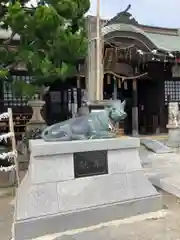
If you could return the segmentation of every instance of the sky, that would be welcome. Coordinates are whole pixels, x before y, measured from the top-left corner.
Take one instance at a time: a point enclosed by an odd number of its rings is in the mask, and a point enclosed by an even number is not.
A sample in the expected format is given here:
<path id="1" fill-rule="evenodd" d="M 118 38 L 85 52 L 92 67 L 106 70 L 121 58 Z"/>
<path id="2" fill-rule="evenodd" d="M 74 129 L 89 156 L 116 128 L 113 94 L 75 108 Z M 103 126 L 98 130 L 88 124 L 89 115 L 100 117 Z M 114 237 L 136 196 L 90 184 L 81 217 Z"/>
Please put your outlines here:
<path id="1" fill-rule="evenodd" d="M 101 17 L 104 18 L 110 18 L 114 16 L 119 12 L 124 10 L 128 5 L 129 4 L 131 4 L 131 8 L 129 11 L 137 21 L 141 24 L 154 26 L 174 28 L 180 28 L 180 0 L 100 0 L 101 4 Z M 96 4 L 97 0 L 91 0 L 91 7 L 89 11 L 89 14 L 94 15 L 96 14 Z"/>

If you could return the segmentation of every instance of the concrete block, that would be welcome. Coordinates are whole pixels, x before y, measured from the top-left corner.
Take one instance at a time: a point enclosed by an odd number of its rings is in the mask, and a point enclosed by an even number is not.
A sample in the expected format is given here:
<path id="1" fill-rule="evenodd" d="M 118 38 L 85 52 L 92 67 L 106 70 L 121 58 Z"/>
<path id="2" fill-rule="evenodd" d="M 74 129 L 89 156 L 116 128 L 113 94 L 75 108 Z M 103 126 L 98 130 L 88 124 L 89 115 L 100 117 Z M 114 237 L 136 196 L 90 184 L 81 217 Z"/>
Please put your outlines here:
<path id="1" fill-rule="evenodd" d="M 139 153 L 137 150 L 137 148 L 129 148 L 127 149 L 120 149 L 109 151 L 108 152 L 108 173 L 111 174 L 120 173 L 129 171 L 133 171 L 141 169 L 141 166 L 139 158 Z"/>
<path id="2" fill-rule="evenodd" d="M 74 179 L 74 169 L 73 154 L 62 154 L 60 155 L 44 156 L 38 157 L 32 156 L 30 162 L 29 170 L 31 175 L 32 184 L 48 183 L 69 180 Z"/>
<path id="3" fill-rule="evenodd" d="M 43 216 L 51 215 L 59 212 L 57 189 L 56 184 L 52 183 L 33 185 L 32 186 L 31 180 L 28 175 L 27 175 L 19 188 L 17 192 L 17 198 L 18 200 L 16 204 L 16 219 L 17 221 L 22 220 L 31 219 Z"/>
<path id="4" fill-rule="evenodd" d="M 98 206 L 110 203 L 114 203 L 123 201 L 127 201 L 134 198 L 139 198 L 156 195 L 157 193 L 155 189 L 147 179 L 142 175 L 141 171 L 135 172 L 110 175 L 106 175 L 86 178 L 82 179 L 77 179 L 71 183 L 65 182 L 58 183 L 57 188 L 60 206 L 60 212 L 73 211 L 95 206 Z"/>
<path id="5" fill-rule="evenodd" d="M 177 128 L 169 128 L 168 131 L 168 140 L 166 144 L 167 146 L 171 147 L 175 147 L 175 148 L 180 146 L 180 129 L 179 127 Z"/>
<path id="6" fill-rule="evenodd" d="M 129 194 L 131 199 L 142 198 L 155 195 L 158 195 L 156 190 L 152 185 L 148 179 L 146 178 L 142 172 L 142 170 L 138 170 L 140 171 L 130 172 L 126 173 L 126 183 Z M 148 210 L 148 206 L 147 204 L 147 208 Z"/>
<path id="7" fill-rule="evenodd" d="M 30 140 L 29 146 L 31 152 L 31 156 L 39 156 L 50 155 L 50 156 L 54 155 L 78 152 L 94 151 L 101 150 L 125 149 L 138 148 L 140 145 L 140 141 L 138 138 L 122 137 L 123 138 L 105 139 L 84 140 L 77 141 L 61 142 L 46 142 L 41 139 L 35 140 Z"/>

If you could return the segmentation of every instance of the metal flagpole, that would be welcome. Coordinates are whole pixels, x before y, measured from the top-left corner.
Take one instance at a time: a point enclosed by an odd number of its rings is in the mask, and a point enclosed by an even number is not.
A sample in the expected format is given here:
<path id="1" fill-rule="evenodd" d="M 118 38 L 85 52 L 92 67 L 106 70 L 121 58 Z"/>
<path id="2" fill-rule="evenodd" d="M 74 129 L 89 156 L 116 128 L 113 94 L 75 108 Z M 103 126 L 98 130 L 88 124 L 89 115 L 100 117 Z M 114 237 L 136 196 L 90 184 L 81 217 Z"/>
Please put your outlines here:
<path id="1" fill-rule="evenodd" d="M 97 43 L 96 46 L 96 100 L 101 100 L 101 55 L 100 40 L 101 42 L 100 35 L 100 0 L 97 0 L 97 14 L 96 18 L 97 22 L 96 25 L 97 30 L 96 43 Z"/>

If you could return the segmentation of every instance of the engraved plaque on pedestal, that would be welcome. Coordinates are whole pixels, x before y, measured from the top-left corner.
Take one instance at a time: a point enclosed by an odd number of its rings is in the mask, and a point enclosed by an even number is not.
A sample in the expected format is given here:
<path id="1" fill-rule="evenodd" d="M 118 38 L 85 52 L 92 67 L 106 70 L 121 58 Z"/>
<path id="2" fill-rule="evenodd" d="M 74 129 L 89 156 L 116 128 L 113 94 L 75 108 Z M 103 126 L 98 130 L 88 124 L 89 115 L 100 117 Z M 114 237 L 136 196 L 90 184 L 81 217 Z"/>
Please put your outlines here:
<path id="1" fill-rule="evenodd" d="M 107 153 L 106 149 L 102 151 L 92 151 L 75 153 L 73 154 L 74 156 L 74 170 L 75 176 L 76 178 L 92 176 L 97 175 L 107 174 L 108 172 Z"/>

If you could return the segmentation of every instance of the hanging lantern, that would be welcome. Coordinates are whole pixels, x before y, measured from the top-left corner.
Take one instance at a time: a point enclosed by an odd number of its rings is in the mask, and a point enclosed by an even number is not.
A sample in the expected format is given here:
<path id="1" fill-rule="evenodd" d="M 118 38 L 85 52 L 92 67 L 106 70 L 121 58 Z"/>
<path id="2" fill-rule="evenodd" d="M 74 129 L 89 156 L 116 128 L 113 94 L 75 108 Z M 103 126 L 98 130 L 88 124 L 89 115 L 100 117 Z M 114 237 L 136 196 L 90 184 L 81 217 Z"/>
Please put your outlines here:
<path id="1" fill-rule="evenodd" d="M 133 83 L 132 87 L 133 85 L 133 90 L 136 91 L 137 89 L 137 80 L 135 79 L 133 79 Z"/>
<path id="2" fill-rule="evenodd" d="M 114 82 L 113 80 L 114 87 L 113 96 L 114 101 L 115 100 L 117 100 L 117 79 L 114 75 L 113 77 Z"/>
<path id="3" fill-rule="evenodd" d="M 110 85 L 111 83 L 111 77 L 108 73 L 107 78 L 107 84 Z"/>
<path id="4" fill-rule="evenodd" d="M 81 68 L 80 70 L 80 64 L 78 64 L 77 72 L 78 74 L 76 80 L 76 87 L 79 88 L 80 88 L 81 82 L 80 84 L 81 80 L 80 76 L 80 72 Z"/>
<path id="5" fill-rule="evenodd" d="M 128 88 L 127 81 L 124 81 L 124 89 L 127 90 Z"/>
<path id="6" fill-rule="evenodd" d="M 143 61 L 142 66 L 142 70 L 145 71 L 146 65 Z"/>
<path id="7" fill-rule="evenodd" d="M 116 78 L 117 77 L 113 76 L 113 83 L 116 83 Z"/>
<path id="8" fill-rule="evenodd" d="M 121 88 L 121 79 L 118 79 L 118 88 Z"/>
<path id="9" fill-rule="evenodd" d="M 80 88 L 80 84 L 81 80 L 80 82 L 80 76 L 78 76 L 77 79 L 77 88 Z"/>
<path id="10" fill-rule="evenodd" d="M 132 50 L 130 48 L 129 53 L 129 58 L 131 62 L 132 59 Z"/>
<path id="11" fill-rule="evenodd" d="M 164 60 L 164 66 L 165 68 L 166 64 L 168 61 L 167 57 L 165 55 Z"/>

